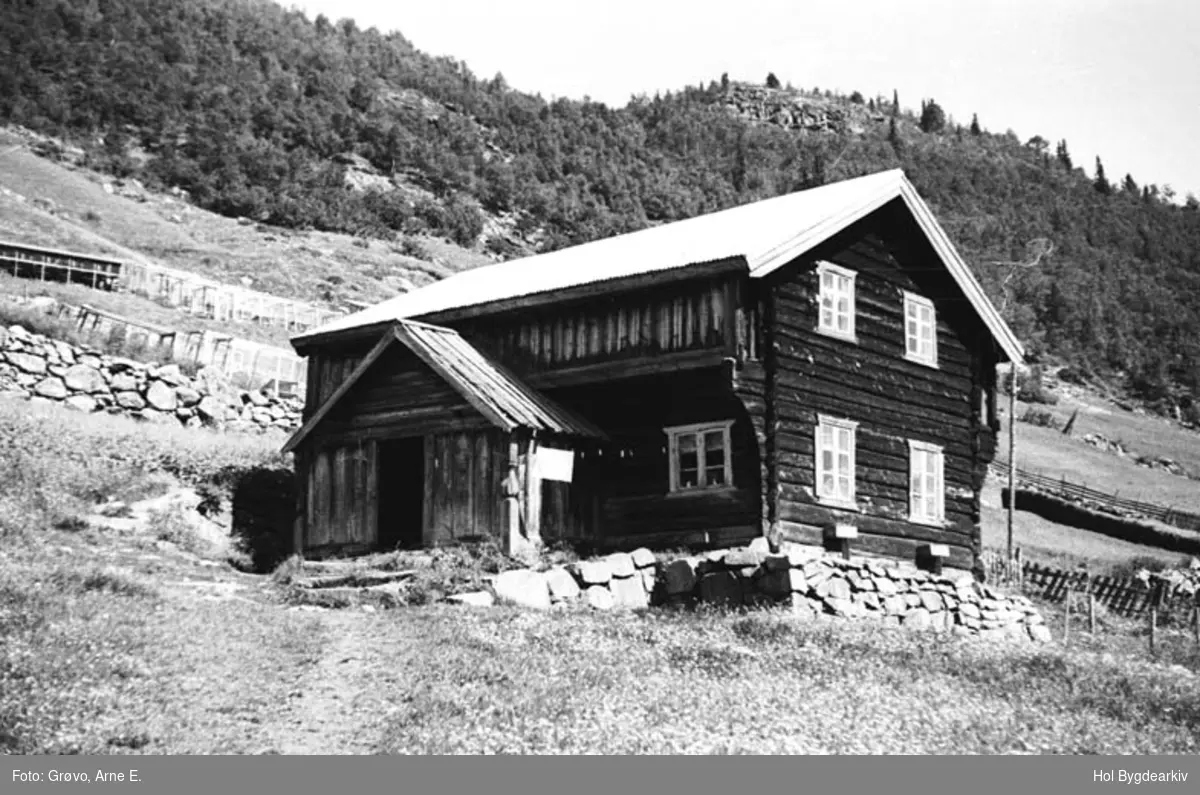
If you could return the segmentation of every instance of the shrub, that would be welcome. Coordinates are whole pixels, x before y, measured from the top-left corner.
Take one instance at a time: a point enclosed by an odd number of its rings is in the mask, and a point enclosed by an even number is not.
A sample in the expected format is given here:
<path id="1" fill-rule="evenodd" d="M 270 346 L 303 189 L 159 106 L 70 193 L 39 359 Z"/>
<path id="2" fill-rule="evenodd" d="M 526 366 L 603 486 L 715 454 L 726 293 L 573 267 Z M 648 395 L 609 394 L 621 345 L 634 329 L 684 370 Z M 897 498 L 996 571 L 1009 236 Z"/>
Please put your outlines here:
<path id="1" fill-rule="evenodd" d="M 1056 417 L 1047 410 L 1030 407 L 1026 411 L 1020 418 L 1021 422 L 1033 425 L 1037 427 L 1047 427 L 1056 429 L 1060 427 L 1060 424 Z"/>

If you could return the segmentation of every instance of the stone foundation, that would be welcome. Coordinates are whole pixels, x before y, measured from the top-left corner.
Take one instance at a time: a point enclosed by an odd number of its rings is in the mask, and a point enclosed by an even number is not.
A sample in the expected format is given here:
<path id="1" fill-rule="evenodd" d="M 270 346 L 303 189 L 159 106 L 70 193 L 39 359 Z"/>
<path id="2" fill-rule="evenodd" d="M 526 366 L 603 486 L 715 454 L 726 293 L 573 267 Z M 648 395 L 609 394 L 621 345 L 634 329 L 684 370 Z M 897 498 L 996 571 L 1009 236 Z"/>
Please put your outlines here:
<path id="1" fill-rule="evenodd" d="M 500 574 L 492 587 L 499 601 L 544 608 L 556 605 L 585 605 L 598 609 L 637 609 L 660 605 L 783 606 L 808 619 L 870 620 L 917 630 L 940 630 L 962 635 L 1048 641 L 1051 635 L 1038 611 L 1026 597 L 1004 594 L 964 573 L 936 575 L 891 560 L 835 557 L 818 548 L 789 544 L 772 554 L 765 539 L 758 539 L 748 547 L 723 550 L 665 561 L 658 560 L 649 550 L 641 549 L 536 572 L 528 569 Z"/>

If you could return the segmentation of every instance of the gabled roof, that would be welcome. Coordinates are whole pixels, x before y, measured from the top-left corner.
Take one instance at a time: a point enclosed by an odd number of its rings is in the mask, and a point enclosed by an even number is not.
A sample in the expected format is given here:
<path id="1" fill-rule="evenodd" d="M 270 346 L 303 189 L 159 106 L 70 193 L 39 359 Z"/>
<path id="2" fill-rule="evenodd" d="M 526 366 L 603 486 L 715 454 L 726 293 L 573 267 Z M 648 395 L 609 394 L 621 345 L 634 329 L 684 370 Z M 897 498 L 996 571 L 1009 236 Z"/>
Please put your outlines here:
<path id="1" fill-rule="evenodd" d="M 901 199 L 1008 359 L 1020 361 L 1024 351 L 905 174 L 895 169 L 551 252 L 461 272 L 433 284 L 396 297 L 292 338 L 298 348 L 311 338 L 404 318 L 426 317 L 453 310 L 483 306 L 511 299 L 544 295 L 550 299 L 557 291 L 640 276 L 669 273 L 718 261 L 742 262 L 752 278 L 762 278 L 892 201 Z"/>
<path id="2" fill-rule="evenodd" d="M 580 437 L 606 438 L 602 430 L 524 384 L 511 373 L 485 356 L 453 330 L 413 321 L 402 320 L 395 323 L 339 387 L 286 443 L 282 452 L 291 452 L 311 433 L 392 344 L 399 344 L 409 349 L 493 425 L 507 431 L 524 428 L 536 431 Z"/>

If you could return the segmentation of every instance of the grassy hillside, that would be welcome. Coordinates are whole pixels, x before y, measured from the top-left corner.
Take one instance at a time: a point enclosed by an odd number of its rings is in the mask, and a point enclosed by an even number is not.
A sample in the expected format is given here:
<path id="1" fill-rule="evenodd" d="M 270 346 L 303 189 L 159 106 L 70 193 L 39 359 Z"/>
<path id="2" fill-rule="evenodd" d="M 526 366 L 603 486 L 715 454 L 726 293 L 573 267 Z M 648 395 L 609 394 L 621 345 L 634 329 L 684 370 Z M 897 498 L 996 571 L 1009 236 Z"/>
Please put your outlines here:
<path id="1" fill-rule="evenodd" d="M 501 76 L 481 80 L 455 59 L 426 56 L 399 33 L 385 33 L 248 0 L 114 0 L 98 5 L 57 1 L 0 8 L 0 39 L 9 56 L 0 62 L 0 118 L 75 141 L 84 163 L 156 187 L 185 190 L 198 207 L 283 228 L 342 232 L 403 245 L 401 238 L 425 233 L 507 256 L 531 246 L 554 248 L 886 168 L 903 167 L 935 210 L 1021 338 L 1036 352 L 1060 358 L 1123 387 L 1158 408 L 1193 410 L 1200 377 L 1200 201 L 1178 206 L 1165 186 L 1139 185 L 1133 175 L 1100 178 L 1098 162 L 1090 174 L 1072 160 L 1067 142 L 989 132 L 990 119 L 968 128 L 951 122 L 934 100 L 903 98 L 776 91 L 771 101 L 786 111 L 759 117 L 738 105 L 738 87 L 715 81 L 615 108 L 588 101 L 546 100 L 510 90 Z M 246 274 L 284 292 L 322 293 L 322 278 L 344 278 L 355 285 L 366 256 L 308 255 L 275 230 L 284 257 L 254 257 L 264 241 L 247 230 L 157 246 L 157 251 L 214 271 Z M 1054 255 L 1012 279 L 1007 302 L 1002 284 L 1032 239 L 1052 241 Z M 247 252 L 235 266 L 204 250 L 212 244 Z M 810 109 L 830 123 L 796 124 Z M 296 272 L 276 277 L 281 259 Z M 65 157 L 62 147 L 47 146 L 47 155 Z M 368 279 L 358 294 L 371 296 Z"/>
<path id="2" fill-rule="evenodd" d="M 208 212 L 171 195 L 147 190 L 86 168 L 40 158 L 30 150 L 30 139 L 0 129 L 0 239 L 175 267 L 229 283 L 251 278 L 253 289 L 337 307 L 344 299 L 374 302 L 461 269 L 490 261 L 487 257 L 427 236 L 389 242 L 333 233 L 306 232 L 249 224 Z"/>

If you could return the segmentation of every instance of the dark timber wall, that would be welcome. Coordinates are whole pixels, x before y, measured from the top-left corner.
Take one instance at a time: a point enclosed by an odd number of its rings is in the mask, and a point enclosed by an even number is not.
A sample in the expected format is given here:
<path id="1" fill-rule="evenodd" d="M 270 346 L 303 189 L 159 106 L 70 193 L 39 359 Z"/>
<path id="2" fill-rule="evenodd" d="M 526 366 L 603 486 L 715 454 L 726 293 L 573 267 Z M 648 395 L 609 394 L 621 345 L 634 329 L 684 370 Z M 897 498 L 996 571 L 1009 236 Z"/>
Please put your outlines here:
<path id="1" fill-rule="evenodd" d="M 979 551 L 979 492 L 995 445 L 985 396 L 994 386 L 987 374 L 995 371 L 989 340 L 929 248 L 900 242 L 921 239 L 897 222 L 855 226 L 828 245 L 770 278 L 764 297 L 767 412 L 777 434 L 766 450 L 768 514 L 777 520 L 785 538 L 808 543 L 821 543 L 822 527 L 836 520 L 859 526 L 858 550 L 912 559 L 920 543 L 949 544 L 949 564 L 970 569 Z M 856 421 L 856 513 L 825 507 L 815 499 L 815 429 L 819 413 Z M 944 449 L 945 527 L 934 527 L 908 522 L 909 439 L 940 445 Z M 815 265 L 822 258 L 856 271 L 856 344 L 816 332 L 819 285 Z M 903 289 L 931 298 L 937 307 L 937 369 L 905 360 Z"/>
<path id="2" fill-rule="evenodd" d="M 582 481 L 590 484 L 598 503 L 600 535 L 591 539 L 604 547 L 667 543 L 706 543 L 730 543 L 747 540 L 761 534 L 760 456 L 753 421 L 734 392 L 728 369 L 719 367 L 548 391 L 548 395 L 596 423 L 613 439 L 600 456 L 593 451 L 584 457 L 579 474 Z M 733 488 L 693 493 L 670 493 L 666 427 L 734 419 L 731 429 Z"/>

